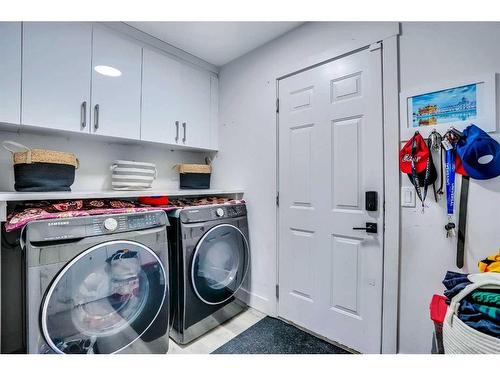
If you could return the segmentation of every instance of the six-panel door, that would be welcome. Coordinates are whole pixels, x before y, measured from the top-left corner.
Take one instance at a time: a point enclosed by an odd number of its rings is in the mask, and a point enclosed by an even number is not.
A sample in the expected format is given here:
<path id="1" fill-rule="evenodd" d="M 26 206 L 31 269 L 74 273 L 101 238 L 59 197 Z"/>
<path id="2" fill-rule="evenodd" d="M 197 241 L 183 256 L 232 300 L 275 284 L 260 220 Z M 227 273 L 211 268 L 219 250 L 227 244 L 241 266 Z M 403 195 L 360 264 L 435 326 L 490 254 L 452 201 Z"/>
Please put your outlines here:
<path id="1" fill-rule="evenodd" d="M 279 82 L 280 111 L 279 116 L 279 186 L 280 192 L 279 221 L 279 282 L 280 286 L 279 315 L 325 337 L 362 352 L 379 353 L 381 346 L 383 227 L 383 209 L 379 206 L 376 211 L 365 211 L 365 191 L 376 191 L 383 203 L 382 85 L 380 49 L 372 51 L 367 49 L 286 78 Z M 378 234 L 354 229 L 364 227 L 367 222 L 378 224 Z"/>
<path id="2" fill-rule="evenodd" d="M 88 23 L 60 22 L 24 22 L 23 27 L 22 92 L 22 113 L 21 118 L 22 124 L 33 126 L 77 132 L 89 132 L 89 118 L 91 75 L 90 71 L 91 61 L 92 25 Z"/>

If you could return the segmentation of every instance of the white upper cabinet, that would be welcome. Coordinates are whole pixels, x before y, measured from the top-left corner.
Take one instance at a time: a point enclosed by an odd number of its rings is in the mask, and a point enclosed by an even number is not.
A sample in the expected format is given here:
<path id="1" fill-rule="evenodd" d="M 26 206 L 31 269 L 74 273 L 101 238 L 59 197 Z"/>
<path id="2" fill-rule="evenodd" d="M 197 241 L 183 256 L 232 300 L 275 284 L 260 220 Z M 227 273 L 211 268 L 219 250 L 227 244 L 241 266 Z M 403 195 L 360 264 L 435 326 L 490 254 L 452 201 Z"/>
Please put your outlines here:
<path id="1" fill-rule="evenodd" d="M 102 25 L 82 22 L 0 22 L 0 123 L 18 124 L 49 129 L 75 132 L 153 142 L 195 149 L 217 150 L 218 146 L 217 137 L 218 115 L 218 79 L 216 75 L 179 59 L 143 46 L 128 37 Z"/>
<path id="2" fill-rule="evenodd" d="M 0 22 L 0 115 L 0 122 L 19 124 L 20 122 L 21 83 L 21 22 Z"/>
<path id="3" fill-rule="evenodd" d="M 134 139 L 140 139 L 141 76 L 142 48 L 128 39 L 104 27 L 94 26 L 93 36 L 92 71 L 92 133 L 103 135 Z"/>
<path id="4" fill-rule="evenodd" d="M 183 117 L 181 123 L 181 143 L 187 146 L 203 148 L 211 148 L 210 129 L 211 78 L 208 72 L 197 69 L 186 64 L 182 66 L 182 86 L 180 93 L 182 100 Z"/>
<path id="5" fill-rule="evenodd" d="M 182 143 L 180 138 L 182 114 L 182 96 L 180 95 L 182 86 L 181 73 L 182 75 L 182 67 L 181 63 L 162 54 L 144 48 L 143 53 L 142 101 L 141 134 L 141 140 L 171 144 L 178 144 Z"/>
<path id="6" fill-rule="evenodd" d="M 21 120 L 22 124 L 41 127 L 79 132 L 89 132 L 89 126 L 91 46 L 92 25 L 87 23 L 55 22 L 24 22 L 23 27 L 22 91 L 22 113 Z"/>

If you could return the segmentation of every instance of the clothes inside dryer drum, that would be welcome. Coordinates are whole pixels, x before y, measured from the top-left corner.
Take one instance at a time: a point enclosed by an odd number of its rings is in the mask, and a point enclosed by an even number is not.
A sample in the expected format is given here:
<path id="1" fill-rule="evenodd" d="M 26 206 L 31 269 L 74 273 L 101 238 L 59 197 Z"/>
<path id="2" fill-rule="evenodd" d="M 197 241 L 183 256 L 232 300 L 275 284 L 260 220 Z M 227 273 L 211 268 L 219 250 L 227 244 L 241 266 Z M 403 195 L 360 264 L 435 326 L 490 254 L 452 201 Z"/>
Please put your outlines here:
<path id="1" fill-rule="evenodd" d="M 232 297 L 241 286 L 248 268 L 249 258 L 249 251 L 248 244 L 246 239 L 239 229 L 231 225 L 223 224 L 213 228 L 202 237 L 199 242 L 192 261 L 192 282 L 194 290 L 200 299 L 206 303 L 211 304 L 216 304 L 221 303 Z"/>
<path id="2" fill-rule="evenodd" d="M 166 276 L 162 264 L 154 252 L 145 246 L 131 241 L 114 241 L 94 246 L 78 256 L 62 270 L 49 289 L 43 301 L 41 322 L 44 336 L 53 351 L 65 353 L 114 353 L 129 345 L 141 336 L 157 316 L 164 302 L 166 287 Z"/>

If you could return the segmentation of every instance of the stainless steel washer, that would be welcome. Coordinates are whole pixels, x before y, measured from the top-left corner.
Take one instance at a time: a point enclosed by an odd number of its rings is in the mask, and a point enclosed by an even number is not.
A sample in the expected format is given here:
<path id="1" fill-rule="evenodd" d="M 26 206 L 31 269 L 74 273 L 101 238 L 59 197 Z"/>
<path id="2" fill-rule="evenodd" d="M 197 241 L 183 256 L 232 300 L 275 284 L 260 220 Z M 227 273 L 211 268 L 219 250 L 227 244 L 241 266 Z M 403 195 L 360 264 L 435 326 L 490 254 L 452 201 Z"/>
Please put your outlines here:
<path id="1" fill-rule="evenodd" d="M 246 306 L 241 289 L 248 272 L 250 261 L 250 253 L 246 204 L 241 204 L 184 208 L 169 214 L 171 225 L 168 229 L 170 246 L 171 281 L 172 289 L 171 308 L 172 324 L 171 337 L 177 342 L 183 344 L 190 342 L 243 310 Z"/>
<path id="2" fill-rule="evenodd" d="M 166 353 L 168 349 L 169 294 L 168 247 L 166 235 L 167 217 L 163 211 L 154 212 L 33 221 L 27 225 L 24 252 L 25 277 L 22 283 L 25 295 L 23 334 L 25 349 L 28 353 L 80 353 L 93 354 L 130 353 Z"/>

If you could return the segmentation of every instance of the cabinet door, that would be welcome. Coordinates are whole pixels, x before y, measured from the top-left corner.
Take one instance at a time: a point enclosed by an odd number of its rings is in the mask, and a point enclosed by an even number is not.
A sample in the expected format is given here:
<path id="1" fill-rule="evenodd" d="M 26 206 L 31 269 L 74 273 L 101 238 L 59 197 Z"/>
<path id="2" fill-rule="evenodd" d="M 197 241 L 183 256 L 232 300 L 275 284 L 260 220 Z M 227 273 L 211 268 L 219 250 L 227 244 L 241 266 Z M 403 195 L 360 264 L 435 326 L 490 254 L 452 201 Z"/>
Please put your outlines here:
<path id="1" fill-rule="evenodd" d="M 183 65 L 182 83 L 183 115 L 181 134 L 181 141 L 188 146 L 204 148 L 210 148 L 210 74 L 205 71 L 199 70 L 188 65 Z"/>
<path id="2" fill-rule="evenodd" d="M 182 86 L 181 73 L 182 75 L 182 67 L 181 63 L 162 54 L 147 49 L 143 49 L 143 58 L 142 95 L 141 124 L 141 140 L 171 144 L 177 144 L 182 143 L 180 138 L 182 114 L 182 98 L 180 94 Z"/>
<path id="3" fill-rule="evenodd" d="M 0 22 L 0 57 L 0 122 L 19 124 L 20 119 L 21 83 L 21 22 Z"/>
<path id="4" fill-rule="evenodd" d="M 24 22 L 23 27 L 22 95 L 22 123 L 28 125 L 79 132 L 89 132 L 88 114 L 90 103 L 90 89 L 91 45 L 92 25 L 85 23 L 63 22 Z"/>
<path id="5" fill-rule="evenodd" d="M 142 47 L 102 26 L 95 26 L 93 33 L 92 78 L 92 133 L 103 135 L 134 139 L 140 139 L 140 112 L 141 90 L 141 71 Z"/>
<path id="6" fill-rule="evenodd" d="M 210 115 L 210 130 L 211 148 L 218 151 L 218 141 L 219 111 L 218 107 L 219 103 L 219 84 L 218 77 L 214 76 L 211 76 L 211 92 Z"/>

